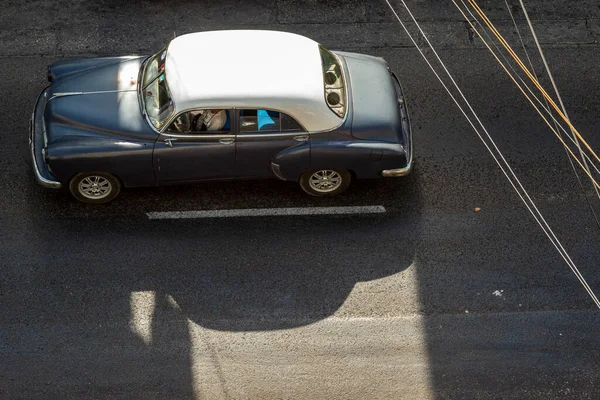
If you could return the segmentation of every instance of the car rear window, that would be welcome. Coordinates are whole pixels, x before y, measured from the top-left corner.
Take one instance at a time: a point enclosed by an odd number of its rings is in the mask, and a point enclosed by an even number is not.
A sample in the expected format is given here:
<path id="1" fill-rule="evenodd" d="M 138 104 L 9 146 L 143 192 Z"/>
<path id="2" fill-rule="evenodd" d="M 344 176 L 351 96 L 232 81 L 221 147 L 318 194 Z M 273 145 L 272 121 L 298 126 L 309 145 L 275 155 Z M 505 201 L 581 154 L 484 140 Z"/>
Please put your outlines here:
<path id="1" fill-rule="evenodd" d="M 293 118 L 286 114 L 270 110 L 258 109 L 260 110 L 240 110 L 240 132 L 262 132 L 266 133 L 304 131 L 301 125 Z"/>
<path id="2" fill-rule="evenodd" d="M 302 127 L 296 120 L 291 117 L 287 115 L 282 113 L 281 116 L 281 130 L 284 131 L 303 131 Z"/>
<path id="3" fill-rule="evenodd" d="M 328 106 L 338 117 L 343 118 L 346 112 L 346 104 L 347 98 L 343 69 L 340 60 L 330 51 L 321 46 L 319 46 L 321 57 L 323 74 L 323 78 L 325 101 Z"/>

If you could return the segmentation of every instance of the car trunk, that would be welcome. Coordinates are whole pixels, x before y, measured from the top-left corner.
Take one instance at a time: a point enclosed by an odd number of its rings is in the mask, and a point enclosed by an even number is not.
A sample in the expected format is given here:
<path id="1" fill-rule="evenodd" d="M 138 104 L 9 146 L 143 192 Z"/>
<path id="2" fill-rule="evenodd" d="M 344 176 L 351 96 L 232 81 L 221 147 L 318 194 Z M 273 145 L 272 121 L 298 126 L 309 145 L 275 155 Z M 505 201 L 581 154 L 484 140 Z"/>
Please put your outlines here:
<path id="1" fill-rule="evenodd" d="M 402 130 L 402 124 L 399 106 L 399 94 L 395 88 L 393 78 L 384 60 L 379 58 L 351 53 L 336 52 L 344 57 L 349 74 L 352 99 L 352 135 L 360 139 L 399 143 L 404 143 L 404 136 Z"/>

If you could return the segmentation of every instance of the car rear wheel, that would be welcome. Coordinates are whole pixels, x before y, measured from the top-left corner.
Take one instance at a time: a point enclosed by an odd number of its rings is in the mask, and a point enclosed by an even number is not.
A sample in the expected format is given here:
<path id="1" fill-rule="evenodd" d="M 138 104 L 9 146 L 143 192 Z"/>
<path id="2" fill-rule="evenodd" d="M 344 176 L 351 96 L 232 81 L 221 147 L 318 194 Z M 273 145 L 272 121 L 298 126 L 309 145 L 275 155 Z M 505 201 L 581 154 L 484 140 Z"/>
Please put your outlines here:
<path id="1" fill-rule="evenodd" d="M 121 189 L 121 184 L 117 178 L 110 174 L 102 172 L 87 172 L 76 175 L 70 182 L 69 188 L 72 195 L 81 202 L 95 204 L 106 203 L 117 197 Z"/>
<path id="2" fill-rule="evenodd" d="M 303 173 L 300 179 L 300 184 L 303 190 L 310 195 L 322 197 L 325 196 L 334 196 L 346 190 L 350 184 L 351 180 L 351 175 L 348 171 L 341 169 L 321 169 L 317 170 L 310 170 Z"/>

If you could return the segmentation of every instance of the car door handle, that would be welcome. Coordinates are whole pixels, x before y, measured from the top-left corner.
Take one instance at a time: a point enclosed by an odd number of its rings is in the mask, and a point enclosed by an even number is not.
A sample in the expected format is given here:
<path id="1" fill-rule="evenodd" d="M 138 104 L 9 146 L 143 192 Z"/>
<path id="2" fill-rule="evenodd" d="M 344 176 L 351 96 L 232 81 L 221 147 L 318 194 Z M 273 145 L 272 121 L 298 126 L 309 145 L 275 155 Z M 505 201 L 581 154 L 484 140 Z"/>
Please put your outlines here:
<path id="1" fill-rule="evenodd" d="M 173 147 L 172 142 L 172 141 L 176 141 L 178 139 L 174 138 L 166 138 L 168 139 L 164 139 L 164 141 L 166 144 L 168 146 L 172 148 Z"/>
<path id="2" fill-rule="evenodd" d="M 223 139 L 219 139 L 219 142 L 223 144 L 230 144 L 234 143 L 234 139 L 232 138 L 221 138 Z"/>
<path id="3" fill-rule="evenodd" d="M 308 136 L 304 135 L 298 135 L 300 136 L 296 136 L 295 135 L 294 140 L 301 142 L 307 141 L 308 140 Z"/>

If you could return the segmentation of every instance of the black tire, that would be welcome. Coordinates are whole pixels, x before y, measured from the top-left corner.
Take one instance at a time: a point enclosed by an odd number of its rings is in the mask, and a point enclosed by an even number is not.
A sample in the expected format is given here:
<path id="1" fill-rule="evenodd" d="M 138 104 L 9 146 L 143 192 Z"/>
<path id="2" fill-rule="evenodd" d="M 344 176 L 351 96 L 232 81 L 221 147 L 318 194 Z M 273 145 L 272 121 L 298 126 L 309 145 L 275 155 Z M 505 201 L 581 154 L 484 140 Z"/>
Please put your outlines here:
<path id="1" fill-rule="evenodd" d="M 350 185 L 352 177 L 348 171 L 343 169 L 327 168 L 325 169 L 316 169 L 305 171 L 300 178 L 300 186 L 305 192 L 313 196 L 322 197 L 329 197 L 337 195 L 345 191 Z M 325 187 L 320 190 L 316 188 L 314 184 L 311 184 L 311 179 L 318 179 L 314 177 L 318 177 L 325 178 L 324 173 L 328 173 L 330 177 L 339 177 L 341 181 L 329 188 Z"/>
<path id="2" fill-rule="evenodd" d="M 119 180 L 111 174 L 102 172 L 85 172 L 78 174 L 72 178 L 69 185 L 69 189 L 72 195 L 79 201 L 90 204 L 98 204 L 110 202 L 117 197 L 121 190 L 121 184 Z M 86 193 L 85 189 L 86 187 L 90 188 Z M 108 192 L 104 192 L 106 188 L 109 188 Z M 95 182 L 98 186 L 92 186 Z"/>

